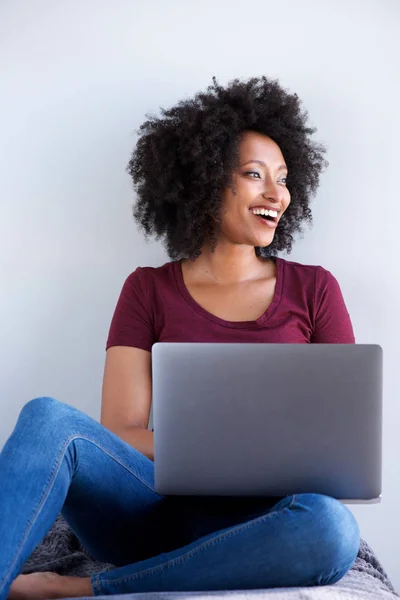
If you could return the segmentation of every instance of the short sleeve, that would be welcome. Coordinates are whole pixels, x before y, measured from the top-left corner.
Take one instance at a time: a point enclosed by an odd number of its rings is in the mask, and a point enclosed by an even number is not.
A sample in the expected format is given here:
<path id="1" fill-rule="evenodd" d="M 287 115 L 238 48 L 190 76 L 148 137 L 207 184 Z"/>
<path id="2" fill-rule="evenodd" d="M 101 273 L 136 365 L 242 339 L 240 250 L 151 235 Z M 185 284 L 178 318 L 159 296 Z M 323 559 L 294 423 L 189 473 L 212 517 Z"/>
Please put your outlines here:
<path id="1" fill-rule="evenodd" d="M 355 343 L 355 338 L 352 323 L 339 285 L 335 277 L 328 271 L 320 267 L 316 269 L 314 295 L 314 329 L 311 339 L 311 343 Z"/>
<path id="2" fill-rule="evenodd" d="M 124 284 L 117 303 L 112 319 L 106 346 L 107 349 L 113 346 L 127 346 L 139 348 L 144 350 L 151 351 L 152 346 L 155 342 L 154 335 L 153 320 L 151 314 L 151 303 L 148 298 L 145 279 L 143 271 L 139 266 L 133 273 L 129 275 Z"/>

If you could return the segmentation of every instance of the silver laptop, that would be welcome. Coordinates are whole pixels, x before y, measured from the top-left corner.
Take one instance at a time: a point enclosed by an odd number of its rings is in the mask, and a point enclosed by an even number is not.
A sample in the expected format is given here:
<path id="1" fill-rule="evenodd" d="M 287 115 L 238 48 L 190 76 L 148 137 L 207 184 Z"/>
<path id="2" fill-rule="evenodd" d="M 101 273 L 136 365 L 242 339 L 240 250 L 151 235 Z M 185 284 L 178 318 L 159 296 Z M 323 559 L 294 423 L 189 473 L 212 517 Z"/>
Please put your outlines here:
<path id="1" fill-rule="evenodd" d="M 256 496 L 282 496 L 306 492 L 325 494 L 347 503 L 376 503 L 381 499 L 382 443 L 382 349 L 379 345 L 346 344 L 157 343 L 152 348 L 154 441 L 155 447 L 155 490 L 164 495 Z"/>

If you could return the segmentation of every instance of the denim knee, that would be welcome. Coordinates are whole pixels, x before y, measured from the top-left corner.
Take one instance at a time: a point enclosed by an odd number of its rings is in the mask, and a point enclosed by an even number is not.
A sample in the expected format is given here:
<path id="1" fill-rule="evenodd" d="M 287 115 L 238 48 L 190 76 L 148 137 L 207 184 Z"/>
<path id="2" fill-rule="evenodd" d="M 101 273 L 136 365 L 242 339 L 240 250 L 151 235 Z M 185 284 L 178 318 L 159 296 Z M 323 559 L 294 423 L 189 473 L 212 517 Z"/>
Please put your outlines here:
<path id="1" fill-rule="evenodd" d="M 73 407 L 65 404 L 51 397 L 38 397 L 27 402 L 23 407 L 20 414 L 20 419 L 27 419 L 32 427 L 49 428 L 55 433 L 56 433 L 58 429 L 63 429 L 66 424 L 68 415 L 74 411 Z"/>
<path id="2" fill-rule="evenodd" d="M 358 554 L 360 543 L 360 532 L 358 524 L 353 514 L 344 504 L 332 497 L 320 494 L 297 494 L 296 499 L 296 505 L 301 504 L 304 508 L 308 508 L 313 516 L 311 521 L 312 525 L 310 535 L 315 544 L 314 550 L 316 583 L 321 585 L 335 582 L 345 575 L 353 565 Z"/>

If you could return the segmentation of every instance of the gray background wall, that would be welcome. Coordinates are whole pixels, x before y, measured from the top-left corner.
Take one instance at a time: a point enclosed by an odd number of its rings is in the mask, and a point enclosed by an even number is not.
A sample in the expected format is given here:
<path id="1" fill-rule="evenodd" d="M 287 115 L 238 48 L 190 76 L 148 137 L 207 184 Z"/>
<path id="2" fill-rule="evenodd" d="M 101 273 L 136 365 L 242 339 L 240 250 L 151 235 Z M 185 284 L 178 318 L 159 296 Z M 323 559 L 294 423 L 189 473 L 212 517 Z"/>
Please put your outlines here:
<path id="1" fill-rule="evenodd" d="M 67 2 L 3 0 L 0 4 L 0 190 L 0 277 L 1 351 L 0 370 L 0 448 L 11 431 L 22 405 L 33 396 L 52 395 L 99 419 L 101 381 L 106 337 L 111 317 L 123 280 L 138 265 L 158 265 L 168 260 L 160 244 L 146 244 L 131 220 L 132 187 L 124 170 L 136 137 L 134 133 L 147 111 L 154 111 L 206 87 L 215 73 L 223 84 L 232 78 L 264 74 L 276 77 L 301 96 L 329 151 L 330 168 L 324 177 L 315 205 L 315 226 L 295 247 L 291 259 L 328 267 L 339 279 L 354 325 L 358 342 L 382 344 L 385 354 L 384 455 L 384 492 L 382 505 L 353 508 L 362 530 L 400 591 L 400 571 L 397 557 L 400 493 L 398 426 L 400 416 L 398 366 L 400 280 L 396 259 L 399 253 L 398 226 L 400 216 L 398 185 L 400 119 L 398 114 L 400 4 L 395 0 L 302 0 L 237 2 L 224 0 L 135 2 L 131 0 L 71 0 Z"/>

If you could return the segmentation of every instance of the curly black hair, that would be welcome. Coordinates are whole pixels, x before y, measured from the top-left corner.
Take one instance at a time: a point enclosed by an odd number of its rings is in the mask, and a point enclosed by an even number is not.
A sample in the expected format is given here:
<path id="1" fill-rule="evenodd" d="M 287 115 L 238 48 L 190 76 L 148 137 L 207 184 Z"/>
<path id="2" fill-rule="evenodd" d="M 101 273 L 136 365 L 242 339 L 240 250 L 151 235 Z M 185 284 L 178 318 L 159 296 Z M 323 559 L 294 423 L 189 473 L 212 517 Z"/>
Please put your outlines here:
<path id="1" fill-rule="evenodd" d="M 256 248 L 256 254 L 263 256 L 274 256 L 279 251 L 291 252 L 295 232 L 301 232 L 303 221 L 312 222 L 312 215 L 309 204 L 318 187 L 320 173 L 327 164 L 324 158 L 325 148 L 311 139 L 316 129 L 308 126 L 308 112 L 303 110 L 298 95 L 287 92 L 277 81 L 262 77 L 245 80 L 234 79 L 225 87 L 220 86 L 214 76 L 206 92 L 199 92 L 191 99 L 182 100 L 170 109 L 161 109 L 161 116 L 145 114 L 147 119 L 137 131 L 139 138 L 126 170 L 132 176 L 137 197 L 133 215 L 147 236 L 153 235 L 162 240 L 171 259 L 193 259 L 199 256 L 207 233 L 214 248 L 216 240 L 216 224 L 220 219 L 223 187 L 232 185 L 232 175 L 238 166 L 240 138 L 244 131 L 249 130 L 267 135 L 279 145 L 288 167 L 287 186 L 291 194 L 291 202 L 276 230 L 273 242 L 266 248 Z"/>

